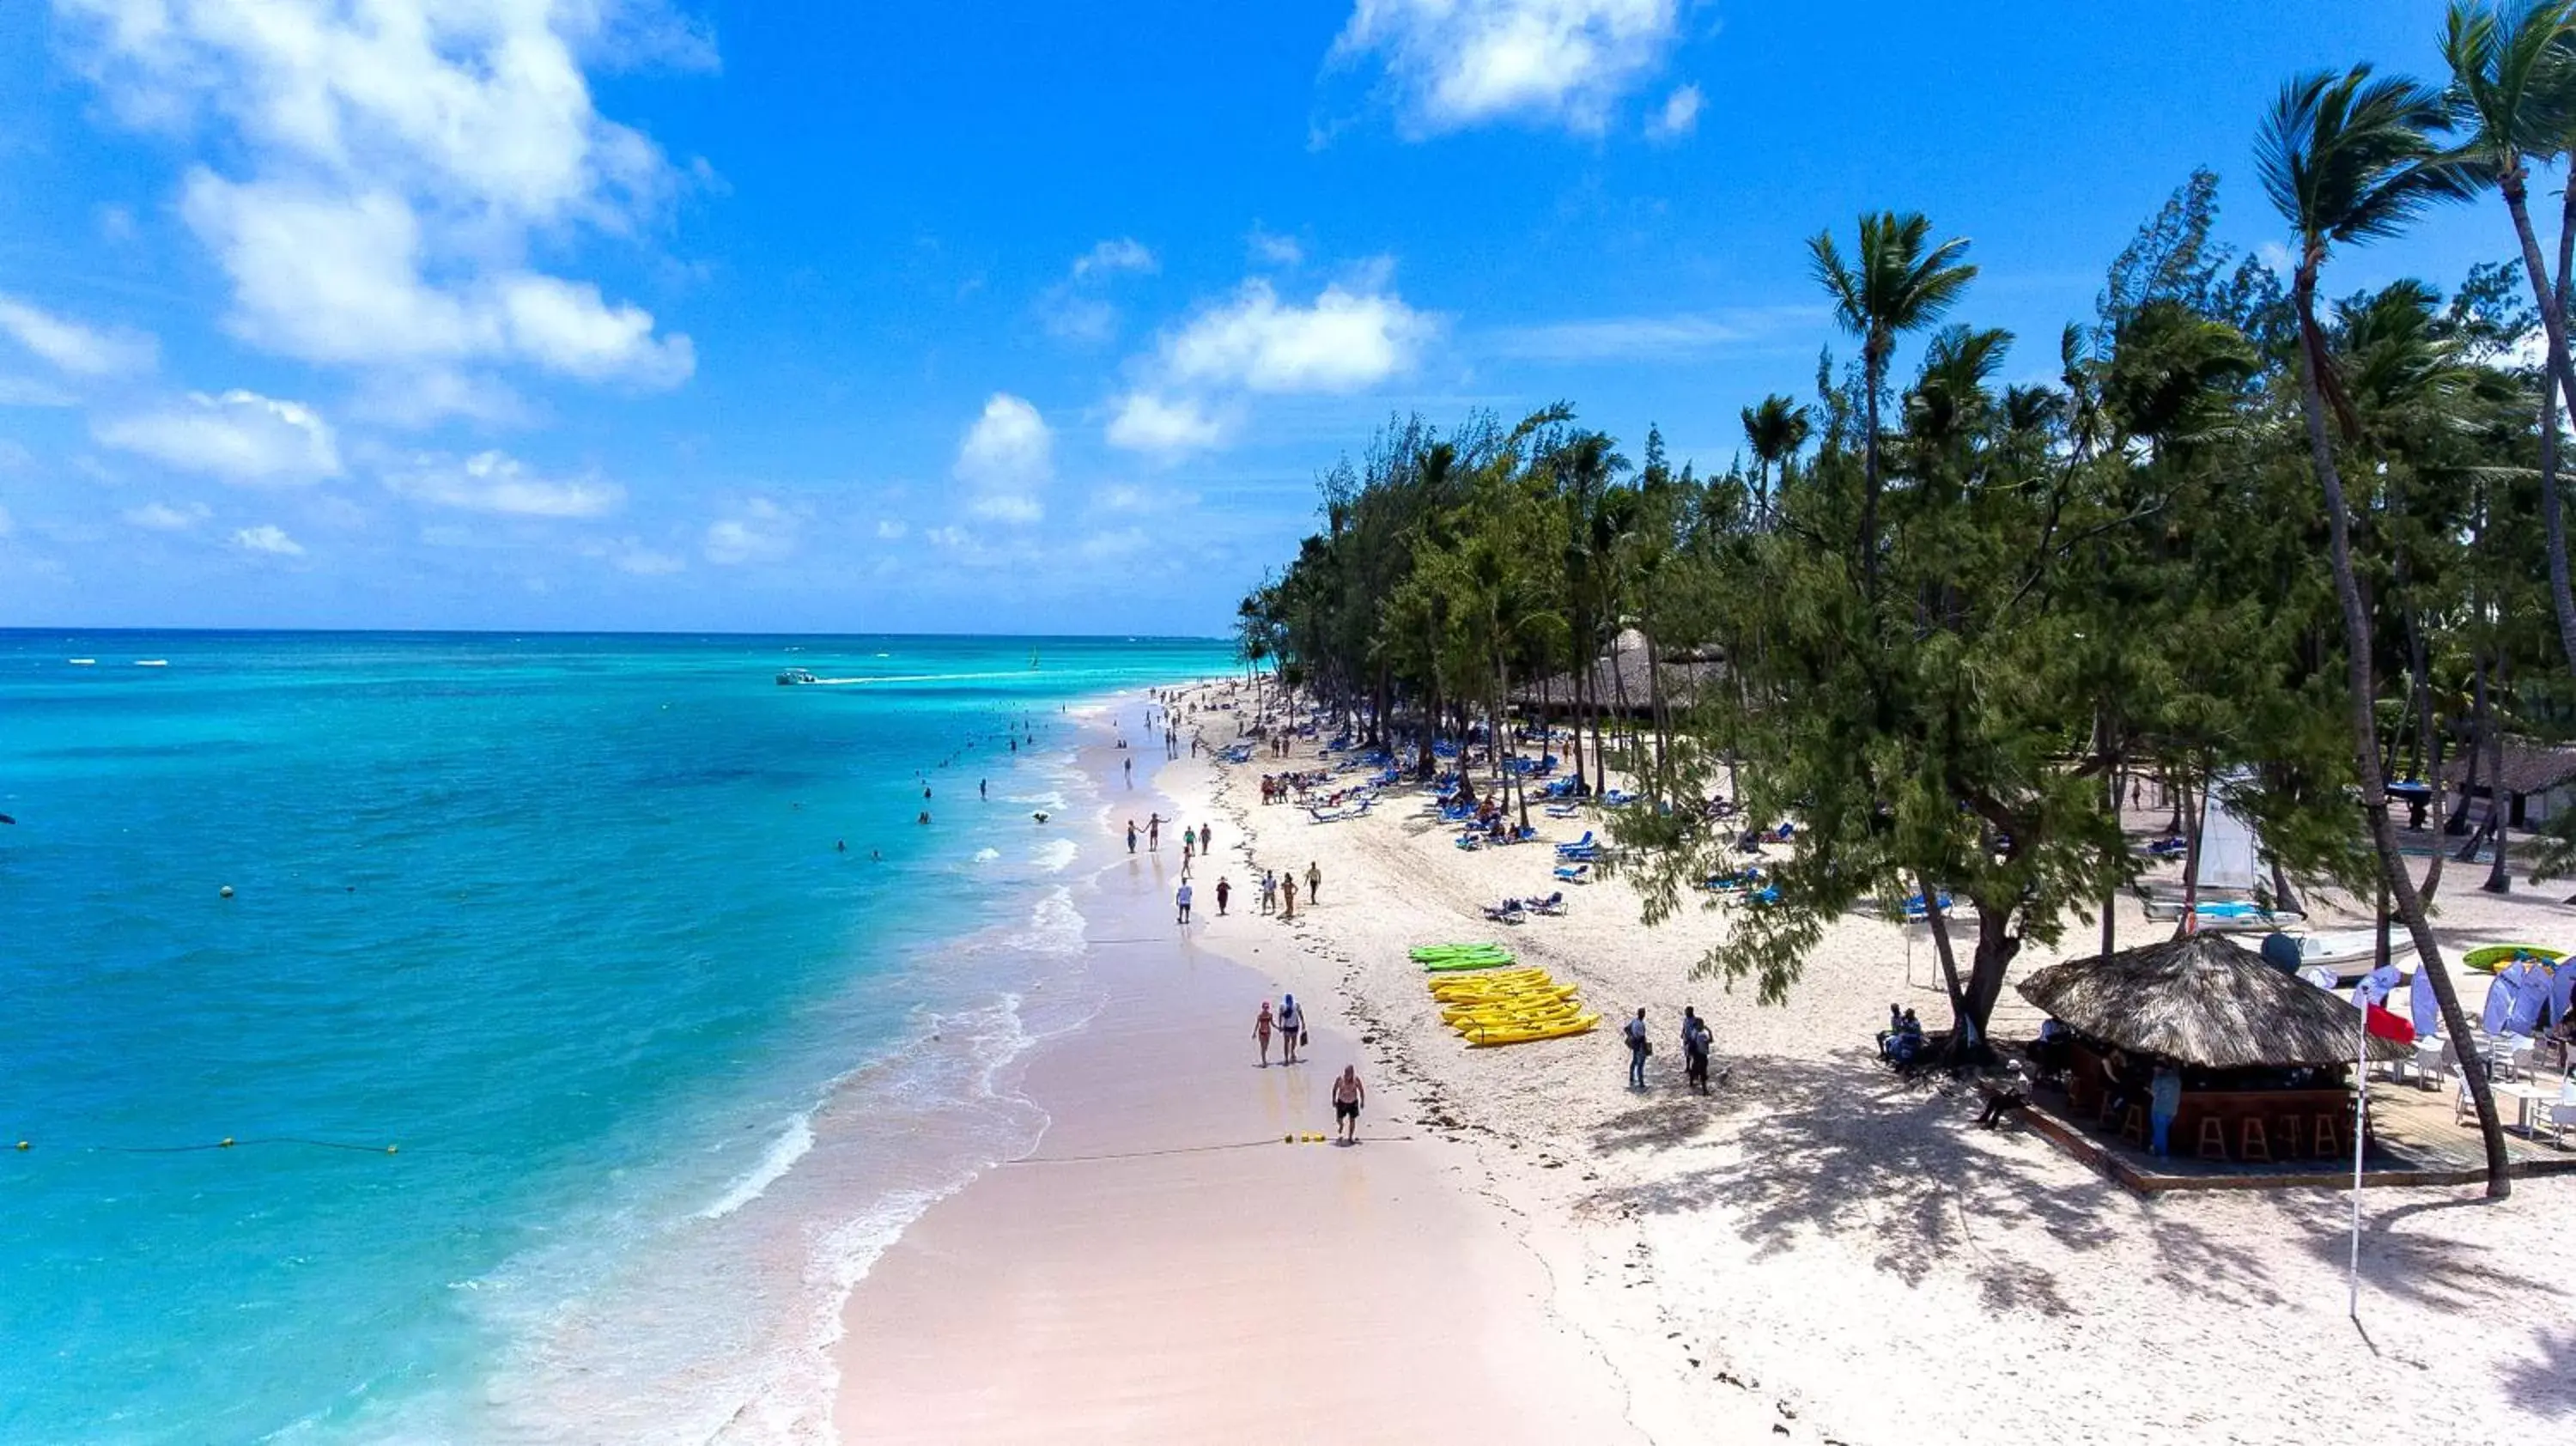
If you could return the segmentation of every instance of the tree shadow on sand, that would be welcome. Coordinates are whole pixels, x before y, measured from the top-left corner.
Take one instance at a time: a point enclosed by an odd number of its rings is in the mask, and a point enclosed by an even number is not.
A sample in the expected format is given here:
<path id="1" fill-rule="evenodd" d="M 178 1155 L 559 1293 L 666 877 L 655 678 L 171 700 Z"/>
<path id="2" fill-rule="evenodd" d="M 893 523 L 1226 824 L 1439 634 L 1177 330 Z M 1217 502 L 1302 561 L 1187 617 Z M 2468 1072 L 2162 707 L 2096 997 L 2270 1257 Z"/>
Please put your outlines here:
<path id="1" fill-rule="evenodd" d="M 2535 1358 L 2512 1365 L 2506 1375 L 2507 1386 L 2518 1404 L 2535 1413 L 2556 1417 L 2576 1416 L 2576 1327 L 2542 1327 L 2534 1332 Z"/>
<path id="2" fill-rule="evenodd" d="M 1990 1308 L 2069 1311 L 2052 1271 L 1980 1244 L 2009 1230 L 2039 1228 L 2070 1251 L 2090 1251 L 2139 1235 L 2141 1213 L 2159 1257 L 2158 1273 L 2186 1281 L 2198 1292 L 2272 1303 L 2270 1275 L 2261 1255 L 2137 1200 L 2106 1179 L 2069 1182 L 2045 1142 L 1986 1135 L 1973 1124 L 1979 1098 L 1973 1087 L 1902 1081 L 1864 1052 L 1850 1051 L 1828 1062 L 1763 1056 L 1737 1058 L 1730 1083 L 1712 1097 L 1662 1091 L 1605 1120 L 1593 1134 L 1598 1154 L 1683 1148 L 1707 1159 L 1652 1181 L 1604 1187 L 1581 1202 L 1588 1212 L 1619 1215 L 1688 1213 L 1721 1203 L 1739 1220 L 1739 1232 L 1764 1257 L 1787 1253 L 1807 1234 L 1866 1236 L 1877 1241 L 1876 1267 L 1918 1287 L 1945 1256 L 1967 1255 Z"/>

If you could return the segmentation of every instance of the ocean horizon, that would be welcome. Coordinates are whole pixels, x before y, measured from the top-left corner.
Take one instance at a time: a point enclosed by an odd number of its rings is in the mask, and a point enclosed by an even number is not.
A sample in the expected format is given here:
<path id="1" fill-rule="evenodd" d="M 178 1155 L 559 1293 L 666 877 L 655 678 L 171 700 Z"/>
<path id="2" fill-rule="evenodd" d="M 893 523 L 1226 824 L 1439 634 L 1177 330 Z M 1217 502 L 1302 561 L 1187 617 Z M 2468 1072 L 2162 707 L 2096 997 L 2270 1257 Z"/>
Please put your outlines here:
<path id="1" fill-rule="evenodd" d="M 1034 1142 L 1046 1119 L 1012 1087 L 1027 1046 L 1086 1019 L 1077 844 L 1099 804 L 1070 754 L 1099 699 L 1234 667 L 1231 644 L 1205 639 L 1028 636 L 9 628 L 0 638 L 0 876 L 13 931 L 0 1040 L 11 1184 L 0 1241 L 14 1267 L 0 1315 L 0 1437 L 13 1440 L 804 1440 L 818 1431 L 840 1298 L 919 1210 Z"/>

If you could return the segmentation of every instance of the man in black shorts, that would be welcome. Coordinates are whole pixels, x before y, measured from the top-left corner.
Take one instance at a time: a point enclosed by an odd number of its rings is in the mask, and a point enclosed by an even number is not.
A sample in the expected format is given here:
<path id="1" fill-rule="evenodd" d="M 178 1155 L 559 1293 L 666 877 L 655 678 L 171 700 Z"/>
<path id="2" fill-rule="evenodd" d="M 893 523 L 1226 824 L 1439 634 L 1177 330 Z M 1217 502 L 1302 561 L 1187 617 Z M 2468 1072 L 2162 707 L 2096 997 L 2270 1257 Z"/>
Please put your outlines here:
<path id="1" fill-rule="evenodd" d="M 1345 1144 L 1355 1144 L 1356 1125 L 1361 1108 L 1365 1100 L 1365 1091 L 1353 1065 L 1347 1065 L 1333 1083 L 1332 1095 L 1340 1141 Z"/>

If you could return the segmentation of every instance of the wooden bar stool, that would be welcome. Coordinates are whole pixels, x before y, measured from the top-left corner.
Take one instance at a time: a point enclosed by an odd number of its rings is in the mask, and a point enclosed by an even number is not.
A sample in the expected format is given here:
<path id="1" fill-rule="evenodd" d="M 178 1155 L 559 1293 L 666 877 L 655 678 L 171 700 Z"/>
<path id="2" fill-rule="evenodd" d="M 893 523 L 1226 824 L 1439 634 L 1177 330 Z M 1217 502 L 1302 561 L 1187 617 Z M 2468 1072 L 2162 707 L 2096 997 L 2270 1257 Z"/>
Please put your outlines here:
<path id="1" fill-rule="evenodd" d="M 2241 1122 L 2238 1157 L 2243 1162 L 2260 1161 L 2267 1164 L 2274 1163 L 2266 1129 L 2262 1118 L 2247 1115 Z"/>
<path id="2" fill-rule="evenodd" d="M 2340 1131 L 2341 1117 L 2337 1114 L 2321 1112 L 2312 1117 L 2311 1136 L 2315 1153 L 2321 1156 L 2340 1157 L 2344 1152 Z"/>
<path id="3" fill-rule="evenodd" d="M 2279 1153 L 2283 1159 L 2293 1159 L 2301 1156 L 2302 1121 L 2294 1114 L 2274 1118 L 2273 1125 L 2274 1133 L 2279 1142 Z"/>
<path id="4" fill-rule="evenodd" d="M 2145 1143 L 2145 1113 L 2142 1107 L 2132 1104 L 2125 1109 L 2119 1134 L 2121 1139 L 2143 1147 Z"/>
<path id="5" fill-rule="evenodd" d="M 2224 1161 L 2226 1157 L 2224 1126 L 2215 1115 L 2204 1115 L 2199 1122 L 2198 1138 L 2196 1154 L 2199 1159 Z"/>

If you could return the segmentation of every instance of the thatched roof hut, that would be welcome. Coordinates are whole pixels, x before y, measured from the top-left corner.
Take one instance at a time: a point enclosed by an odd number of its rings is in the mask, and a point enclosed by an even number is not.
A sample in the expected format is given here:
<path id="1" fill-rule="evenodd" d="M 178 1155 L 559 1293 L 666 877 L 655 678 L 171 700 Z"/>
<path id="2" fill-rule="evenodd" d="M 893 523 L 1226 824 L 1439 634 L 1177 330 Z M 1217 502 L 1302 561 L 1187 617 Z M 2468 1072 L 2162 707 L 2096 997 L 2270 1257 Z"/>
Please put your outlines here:
<path id="1" fill-rule="evenodd" d="M 2363 1043 L 2363 1013 L 2348 1000 L 2273 968 L 2257 954 L 2220 935 L 2206 932 L 2102 957 L 2075 959 L 2037 971 L 2017 987 L 2026 1000 L 2075 1029 L 2120 1048 L 2207 1069 L 2328 1066 L 2354 1061 Z M 2390 1059 L 2407 1055 L 2406 1047 L 2375 1037 L 2369 1041 L 2371 1058 Z"/>
<path id="2" fill-rule="evenodd" d="M 1609 654 L 1594 660 L 1580 683 L 1595 707 L 1614 711 L 1624 704 L 1628 712 L 1642 714 L 1648 709 L 1659 677 L 1662 695 L 1670 707 L 1684 708 L 1696 702 L 1703 689 L 1717 689 L 1725 677 L 1725 665 L 1715 650 L 1669 650 L 1652 667 L 1644 634 L 1631 627 L 1615 636 Z M 1578 675 L 1567 671 L 1515 688 L 1510 699 L 1518 706 L 1569 708 L 1576 695 Z"/>

